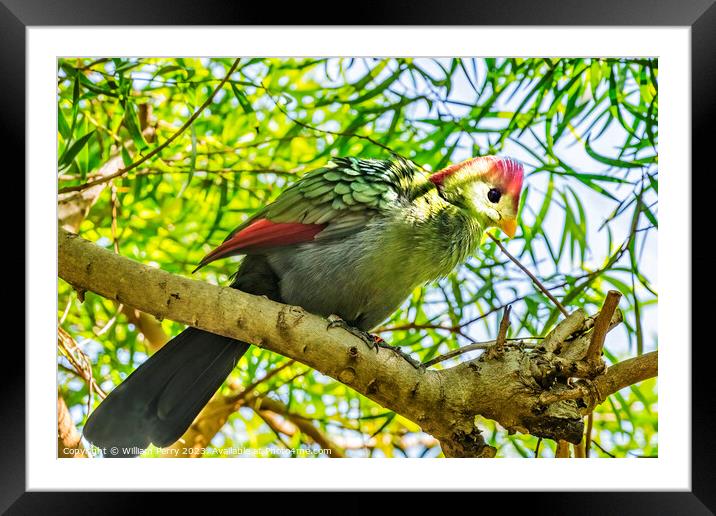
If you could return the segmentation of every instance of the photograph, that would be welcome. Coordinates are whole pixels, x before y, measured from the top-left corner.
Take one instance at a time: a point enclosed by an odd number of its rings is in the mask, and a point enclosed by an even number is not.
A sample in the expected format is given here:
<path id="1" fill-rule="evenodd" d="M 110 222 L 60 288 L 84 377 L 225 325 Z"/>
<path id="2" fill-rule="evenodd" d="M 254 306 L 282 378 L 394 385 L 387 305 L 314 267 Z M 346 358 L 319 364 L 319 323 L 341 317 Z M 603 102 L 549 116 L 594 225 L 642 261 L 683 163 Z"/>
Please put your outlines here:
<path id="1" fill-rule="evenodd" d="M 659 260 L 659 56 L 642 55 L 561 57 L 172 56 L 64 56 L 56 58 L 57 309 L 57 459 L 141 458 L 497 458 L 646 459 L 659 457 Z"/>

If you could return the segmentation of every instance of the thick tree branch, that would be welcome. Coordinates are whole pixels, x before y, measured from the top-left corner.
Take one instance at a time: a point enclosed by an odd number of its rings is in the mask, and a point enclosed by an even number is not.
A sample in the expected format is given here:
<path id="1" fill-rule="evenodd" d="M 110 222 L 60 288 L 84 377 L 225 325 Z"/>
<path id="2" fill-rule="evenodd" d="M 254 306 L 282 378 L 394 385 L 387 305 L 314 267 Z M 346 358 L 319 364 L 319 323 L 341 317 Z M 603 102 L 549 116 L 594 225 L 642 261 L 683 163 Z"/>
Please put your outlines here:
<path id="1" fill-rule="evenodd" d="M 589 345 L 594 317 L 587 318 L 581 331 L 562 344 L 561 358 L 540 349 L 528 351 L 507 343 L 503 355 L 492 359 L 482 357 L 439 371 L 416 369 L 397 354 L 385 349 L 371 350 L 359 339 L 340 328 L 327 330 L 327 321 L 300 308 L 275 303 L 265 298 L 180 277 L 124 258 L 60 229 L 58 237 L 59 276 L 72 285 L 130 305 L 161 318 L 165 317 L 209 331 L 255 344 L 301 362 L 343 383 L 376 402 L 414 421 L 440 441 L 447 456 L 494 456 L 494 449 L 486 444 L 474 422 L 476 414 L 496 420 L 510 431 L 520 431 L 538 436 L 577 442 L 582 439 L 583 423 L 579 405 L 573 398 L 546 404 L 541 402 L 540 394 L 569 391 L 564 361 L 571 354 L 581 360 Z M 618 311 L 612 323 L 622 321 Z"/>

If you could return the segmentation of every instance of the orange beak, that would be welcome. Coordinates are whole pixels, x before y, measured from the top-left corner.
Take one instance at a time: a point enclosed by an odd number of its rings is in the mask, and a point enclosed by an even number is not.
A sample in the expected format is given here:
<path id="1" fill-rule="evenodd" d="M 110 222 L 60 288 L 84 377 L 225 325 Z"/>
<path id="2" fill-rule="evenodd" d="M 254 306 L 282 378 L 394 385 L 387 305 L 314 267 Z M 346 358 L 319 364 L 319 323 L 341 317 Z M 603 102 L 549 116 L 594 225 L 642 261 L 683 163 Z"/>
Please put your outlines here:
<path id="1" fill-rule="evenodd" d="M 517 227 L 516 219 L 512 218 L 513 219 L 503 219 L 499 226 L 502 231 L 511 238 L 515 235 Z"/>

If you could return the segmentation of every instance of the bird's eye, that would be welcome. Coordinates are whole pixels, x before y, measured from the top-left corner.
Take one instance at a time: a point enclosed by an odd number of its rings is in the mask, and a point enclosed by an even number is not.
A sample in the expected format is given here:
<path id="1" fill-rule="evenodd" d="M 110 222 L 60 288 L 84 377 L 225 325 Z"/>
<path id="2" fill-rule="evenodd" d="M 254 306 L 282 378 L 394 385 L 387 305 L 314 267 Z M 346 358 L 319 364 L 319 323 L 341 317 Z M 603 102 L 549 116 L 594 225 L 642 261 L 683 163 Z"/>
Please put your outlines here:
<path id="1" fill-rule="evenodd" d="M 500 190 L 493 188 L 488 191 L 488 192 L 487 196 L 489 201 L 493 203 L 498 203 L 501 197 L 501 193 Z"/>

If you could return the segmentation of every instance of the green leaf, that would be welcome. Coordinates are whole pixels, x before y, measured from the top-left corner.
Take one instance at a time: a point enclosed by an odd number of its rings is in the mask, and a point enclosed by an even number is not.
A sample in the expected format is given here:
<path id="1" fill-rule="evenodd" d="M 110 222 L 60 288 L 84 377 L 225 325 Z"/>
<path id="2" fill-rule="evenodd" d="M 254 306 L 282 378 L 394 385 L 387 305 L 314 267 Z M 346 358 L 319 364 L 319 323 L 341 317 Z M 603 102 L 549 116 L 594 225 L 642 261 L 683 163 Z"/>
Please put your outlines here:
<path id="1" fill-rule="evenodd" d="M 63 154 L 58 161 L 58 165 L 60 169 L 68 167 L 72 162 L 77 155 L 85 146 L 89 141 L 91 137 L 95 134 L 96 130 L 92 130 L 80 138 L 69 147 Z"/>
<path id="2" fill-rule="evenodd" d="M 135 105 L 128 101 L 125 103 L 124 120 L 124 125 L 138 150 L 141 151 L 147 148 L 148 145 L 142 134 L 138 117 L 134 106 Z"/>
<path id="3" fill-rule="evenodd" d="M 65 151 L 72 141 L 74 137 L 74 132 L 79 112 L 80 81 L 79 78 L 81 72 L 75 71 L 72 94 L 72 112 L 71 123 L 69 133 L 67 140 Z"/>
<path id="4" fill-rule="evenodd" d="M 351 85 L 355 91 L 360 91 L 372 80 L 389 64 L 389 60 L 381 60 L 380 62 L 360 79 Z"/>
<path id="5" fill-rule="evenodd" d="M 121 73 L 123 72 L 139 66 L 142 64 L 141 61 L 132 61 L 126 60 L 128 61 L 121 62 L 115 69 L 115 73 Z"/>
<path id="6" fill-rule="evenodd" d="M 651 223 L 654 226 L 658 228 L 658 221 L 656 217 L 650 209 L 645 205 L 642 206 L 642 211 L 647 218 Z"/>
<path id="7" fill-rule="evenodd" d="M 538 234 L 543 232 L 543 224 L 551 205 L 555 186 L 553 177 L 551 174 L 543 202 L 537 215 L 535 221 L 525 239 L 525 246 L 529 248 L 534 237 Z"/>
<path id="8" fill-rule="evenodd" d="M 191 145 L 191 153 L 190 158 L 189 171 L 187 179 L 183 186 L 177 195 L 177 197 L 182 197 L 184 193 L 190 184 L 193 178 L 196 166 L 197 154 L 197 138 L 195 124 L 190 125 Z"/>
<path id="9" fill-rule="evenodd" d="M 69 139 L 71 134 L 71 130 L 63 114 L 61 109 L 58 108 L 58 131 L 65 140 Z"/>
<path id="10" fill-rule="evenodd" d="M 598 59 L 592 59 L 589 72 L 590 82 L 590 86 L 592 94 L 593 99 L 596 100 L 597 98 L 597 91 L 602 77 L 601 72 L 601 67 Z"/>
<path id="11" fill-rule="evenodd" d="M 374 88 L 352 100 L 348 100 L 347 102 L 352 105 L 361 104 L 382 93 L 394 82 L 398 79 L 403 72 L 403 68 L 397 67 L 399 68 Z"/>
<path id="12" fill-rule="evenodd" d="M 624 168 L 642 168 L 645 164 L 643 159 L 631 161 L 626 161 L 601 155 L 592 148 L 589 140 L 585 140 L 585 150 L 595 160 L 613 167 Z"/>
<path id="13" fill-rule="evenodd" d="M 126 148 L 122 146 L 120 151 L 122 160 L 125 167 L 129 166 L 133 161 L 129 153 Z"/>
<path id="14" fill-rule="evenodd" d="M 240 105 L 246 114 L 254 113 L 254 110 L 252 106 L 245 93 L 241 90 L 233 83 L 231 83 L 232 90 L 238 101 Z"/>

